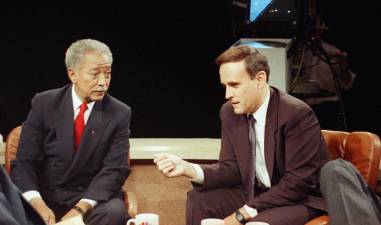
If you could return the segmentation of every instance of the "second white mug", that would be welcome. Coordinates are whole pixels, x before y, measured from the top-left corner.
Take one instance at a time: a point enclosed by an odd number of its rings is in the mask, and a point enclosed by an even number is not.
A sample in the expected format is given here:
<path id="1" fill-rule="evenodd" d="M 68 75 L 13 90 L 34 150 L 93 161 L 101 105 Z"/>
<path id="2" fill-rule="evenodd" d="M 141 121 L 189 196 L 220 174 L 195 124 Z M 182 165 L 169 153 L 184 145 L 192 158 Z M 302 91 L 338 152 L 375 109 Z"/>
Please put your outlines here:
<path id="1" fill-rule="evenodd" d="M 221 219 L 211 218 L 207 218 L 209 219 L 204 219 L 201 221 L 201 225 L 223 225 L 224 223 L 225 222 Z"/>
<path id="2" fill-rule="evenodd" d="M 264 222 L 249 222 L 244 225 L 270 225 L 268 223 Z"/>
<path id="3" fill-rule="evenodd" d="M 130 219 L 128 220 L 126 225 L 130 225 L 132 223 L 136 225 L 159 225 L 159 215 L 151 213 L 144 213 L 136 215 L 135 219 Z"/>

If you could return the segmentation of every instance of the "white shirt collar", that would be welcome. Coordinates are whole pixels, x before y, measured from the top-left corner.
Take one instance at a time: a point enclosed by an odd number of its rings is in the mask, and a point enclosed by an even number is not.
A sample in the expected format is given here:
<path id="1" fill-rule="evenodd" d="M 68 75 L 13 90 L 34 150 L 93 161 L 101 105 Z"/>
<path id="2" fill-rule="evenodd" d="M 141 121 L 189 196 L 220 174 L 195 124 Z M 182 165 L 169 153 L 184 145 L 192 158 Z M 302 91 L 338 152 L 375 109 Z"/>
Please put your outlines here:
<path id="1" fill-rule="evenodd" d="M 264 101 L 262 105 L 261 105 L 257 111 L 252 114 L 256 121 L 256 123 L 265 124 L 266 120 L 266 116 L 269 103 L 270 95 L 270 89 L 268 86 L 268 91 Z"/>
<path id="2" fill-rule="evenodd" d="M 71 90 L 72 98 L 74 112 L 80 108 L 80 106 L 82 103 L 81 99 L 79 98 L 74 89 L 74 85 L 72 85 L 72 92 Z M 91 112 L 95 102 L 93 102 L 95 101 L 91 102 L 87 104 L 88 108 L 87 112 Z"/>

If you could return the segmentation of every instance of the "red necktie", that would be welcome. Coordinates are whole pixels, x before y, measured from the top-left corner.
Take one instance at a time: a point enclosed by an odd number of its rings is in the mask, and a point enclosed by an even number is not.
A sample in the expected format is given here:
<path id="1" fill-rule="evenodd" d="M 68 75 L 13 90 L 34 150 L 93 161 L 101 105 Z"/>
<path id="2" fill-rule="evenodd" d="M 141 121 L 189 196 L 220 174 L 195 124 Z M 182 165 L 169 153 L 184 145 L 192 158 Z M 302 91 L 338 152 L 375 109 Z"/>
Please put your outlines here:
<path id="1" fill-rule="evenodd" d="M 80 107 L 80 111 L 76 118 L 74 122 L 74 143 L 75 149 L 78 149 L 80 142 L 84 129 L 85 125 L 84 114 L 87 109 L 87 103 L 85 102 L 83 103 L 82 103 Z"/>

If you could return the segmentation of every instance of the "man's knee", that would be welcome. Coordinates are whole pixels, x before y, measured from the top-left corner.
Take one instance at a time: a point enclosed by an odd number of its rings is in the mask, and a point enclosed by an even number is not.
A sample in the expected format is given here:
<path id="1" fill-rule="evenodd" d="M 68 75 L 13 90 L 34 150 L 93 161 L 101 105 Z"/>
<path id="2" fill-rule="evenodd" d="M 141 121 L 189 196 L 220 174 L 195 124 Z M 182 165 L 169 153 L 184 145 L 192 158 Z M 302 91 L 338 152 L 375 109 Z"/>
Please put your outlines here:
<path id="1" fill-rule="evenodd" d="M 348 171 L 352 171 L 356 169 L 349 163 L 342 159 L 336 159 L 338 160 L 333 160 L 326 163 L 321 169 L 320 176 L 320 180 L 321 182 L 330 181 L 334 181 L 338 178 L 348 175 Z"/>
<path id="2" fill-rule="evenodd" d="M 203 191 L 198 191 L 194 189 L 187 193 L 187 206 L 194 210 L 202 212 L 214 212 L 216 209 L 220 207 L 221 202 L 217 198 L 216 200 L 216 195 L 213 193 L 217 190 Z"/>
<path id="3" fill-rule="evenodd" d="M 90 224 L 99 224 L 100 221 L 103 221 L 100 223 L 111 224 L 125 224 L 127 217 L 128 217 L 126 209 L 124 204 L 122 200 L 117 198 L 114 198 L 104 203 L 100 203 L 103 205 L 98 205 L 94 210 L 94 211 L 90 217 L 89 217 L 87 222 Z"/>
<path id="4" fill-rule="evenodd" d="M 200 205 L 203 201 L 203 199 L 207 196 L 202 192 L 200 192 L 194 189 L 188 191 L 187 196 L 187 200 L 186 200 L 189 205 L 190 202 L 192 206 L 196 206 L 196 207 L 200 206 Z"/>
<path id="5" fill-rule="evenodd" d="M 125 217 L 126 213 L 126 209 L 124 203 L 119 199 L 114 199 L 110 201 L 109 204 L 108 203 L 106 207 L 107 215 L 111 218 L 118 218 L 118 221 L 123 219 Z"/>
<path id="6" fill-rule="evenodd" d="M 326 186 L 336 185 L 341 182 L 349 181 L 353 181 L 360 178 L 361 180 L 361 175 L 357 170 L 351 163 L 346 161 L 342 159 L 338 159 L 327 162 L 321 169 L 320 176 L 320 184 L 323 190 Z"/>

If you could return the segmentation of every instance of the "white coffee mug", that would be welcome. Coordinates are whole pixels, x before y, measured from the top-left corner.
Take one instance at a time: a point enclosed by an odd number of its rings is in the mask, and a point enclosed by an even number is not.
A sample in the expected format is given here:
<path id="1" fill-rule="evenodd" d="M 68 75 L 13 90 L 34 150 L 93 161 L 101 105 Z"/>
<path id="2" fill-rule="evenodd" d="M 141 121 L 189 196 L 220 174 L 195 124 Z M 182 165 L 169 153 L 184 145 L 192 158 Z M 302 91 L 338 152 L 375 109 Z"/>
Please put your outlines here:
<path id="1" fill-rule="evenodd" d="M 135 219 L 130 219 L 128 220 L 126 225 L 131 225 L 129 224 L 133 223 L 136 225 L 159 225 L 159 215 L 151 213 L 142 213 L 144 214 L 140 214 L 136 215 Z"/>
<path id="2" fill-rule="evenodd" d="M 225 222 L 221 219 L 211 218 L 207 218 L 209 219 L 204 219 L 201 221 L 201 225 L 223 225 L 224 223 Z"/>
<path id="3" fill-rule="evenodd" d="M 264 222 L 249 222 L 244 225 L 270 225 L 268 223 Z"/>

